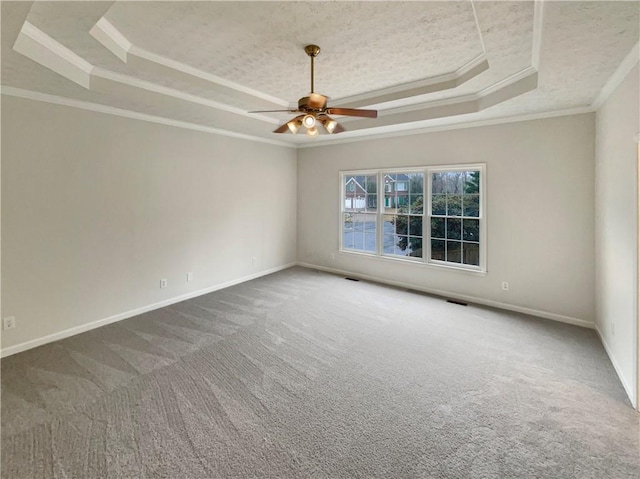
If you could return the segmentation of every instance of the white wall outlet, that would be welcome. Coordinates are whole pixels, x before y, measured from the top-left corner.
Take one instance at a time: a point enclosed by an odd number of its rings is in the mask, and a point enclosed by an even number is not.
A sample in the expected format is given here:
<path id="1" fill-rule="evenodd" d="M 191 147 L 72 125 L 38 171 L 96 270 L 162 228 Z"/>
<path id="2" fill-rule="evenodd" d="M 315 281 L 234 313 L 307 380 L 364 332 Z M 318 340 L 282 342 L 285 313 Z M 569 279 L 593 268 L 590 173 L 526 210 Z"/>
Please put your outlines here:
<path id="1" fill-rule="evenodd" d="M 329 254 L 329 259 L 331 260 L 335 260 L 335 254 L 336 253 L 332 252 L 330 253 Z"/>
<path id="2" fill-rule="evenodd" d="M 505 281 L 503 281 L 501 286 L 503 291 L 509 291 L 509 283 Z"/>
<path id="3" fill-rule="evenodd" d="M 615 322 L 613 321 L 610 322 L 611 326 L 611 332 L 612 336 L 615 336 Z"/>
<path id="4" fill-rule="evenodd" d="M 166 288 L 168 284 L 168 283 L 167 279 L 161 279 L 160 282 L 160 288 Z"/>
<path id="5" fill-rule="evenodd" d="M 186 280 L 189 282 L 193 280 L 193 273 L 188 271 Z"/>
<path id="6" fill-rule="evenodd" d="M 5 317 L 3 320 L 3 329 L 5 330 L 12 329 L 16 327 L 16 318 L 13 316 L 8 316 L 10 317 Z"/>
<path id="7" fill-rule="evenodd" d="M 255 257 L 252 257 L 252 264 L 255 265 L 257 264 L 257 257 L 253 256 Z"/>

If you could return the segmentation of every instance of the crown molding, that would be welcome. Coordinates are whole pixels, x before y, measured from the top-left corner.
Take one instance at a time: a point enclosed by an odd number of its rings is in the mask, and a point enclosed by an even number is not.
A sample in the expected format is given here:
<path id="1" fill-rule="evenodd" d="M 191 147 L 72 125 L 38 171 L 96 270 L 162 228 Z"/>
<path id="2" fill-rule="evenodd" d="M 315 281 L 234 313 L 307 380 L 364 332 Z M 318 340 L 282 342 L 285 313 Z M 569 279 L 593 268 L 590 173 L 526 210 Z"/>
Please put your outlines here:
<path id="1" fill-rule="evenodd" d="M 13 46 L 15 51 L 78 84 L 88 89 L 90 85 L 90 77 L 94 66 L 40 30 L 29 22 L 25 20 Z"/>
<path id="2" fill-rule="evenodd" d="M 378 132 L 367 130 L 354 131 L 349 138 L 338 139 L 321 137 L 316 138 L 313 143 L 299 144 L 297 148 L 310 148 L 381 139 L 424 134 L 446 131 L 497 125 L 565 116 L 593 113 L 595 110 L 589 106 L 576 108 L 529 114 L 518 115 L 482 120 L 472 120 L 464 122 L 456 122 L 455 118 L 442 118 L 427 121 L 439 123 L 432 126 L 418 127 L 414 124 L 396 125 L 399 127 L 396 131 Z"/>
<path id="3" fill-rule="evenodd" d="M 339 139 L 320 137 L 316 138 L 312 143 L 291 143 L 264 138 L 167 118 L 132 111 L 84 101 L 7 86 L 1 86 L 0 95 L 10 96 L 49 103 L 148 122 L 224 136 L 290 148 L 310 148 L 396 137 L 416 135 L 438 132 L 504 124 L 580 114 L 591 113 L 595 111 L 591 106 L 585 107 L 538 113 L 462 122 L 456 122 L 455 118 L 444 118 L 428 121 L 440 123 L 435 125 L 424 127 L 416 127 L 416 123 L 396 125 L 396 130 L 383 132 L 367 130 L 362 130 L 351 132 L 352 137 Z"/>
<path id="4" fill-rule="evenodd" d="M 127 63 L 127 55 L 133 45 L 103 16 L 91 29 L 89 32 L 95 39 L 125 63 Z"/>
<path id="5" fill-rule="evenodd" d="M 217 76 L 198 69 L 183 63 L 149 51 L 133 44 L 114 26 L 103 16 L 94 26 L 90 32 L 94 38 L 124 62 L 128 62 L 130 56 L 134 56 L 182 73 L 194 77 L 213 83 L 268 102 L 281 107 L 289 107 L 289 102 Z"/>
<path id="6" fill-rule="evenodd" d="M 202 132 L 279 146 L 291 148 L 296 148 L 295 144 L 260 137 L 197 124 L 172 119 L 109 106 L 90 102 L 72 99 L 55 95 L 12 87 L 3 85 L 0 89 L 0 94 L 4 95 L 49 103 L 96 112 L 143 121 Z"/>
<path id="7" fill-rule="evenodd" d="M 542 42 L 542 36 L 544 25 L 544 7 L 545 5 L 544 0 L 534 0 L 534 7 L 533 29 L 532 46 L 532 51 L 531 66 L 538 71 L 539 67 L 540 57 Z"/>
<path id="8" fill-rule="evenodd" d="M 273 124 L 279 124 L 280 122 L 270 117 L 259 114 L 249 114 L 245 110 L 208 99 L 187 93 L 151 82 L 115 72 L 99 67 L 93 69 L 92 75 L 96 77 L 142 89 L 167 96 L 209 107 L 214 108 L 232 113 Z"/>
<path id="9" fill-rule="evenodd" d="M 627 55 L 610 78 L 609 78 L 590 106 L 595 110 L 599 109 L 613 92 L 626 77 L 629 73 L 638 63 L 640 59 L 640 42 L 638 42 Z"/>
<path id="10" fill-rule="evenodd" d="M 354 108 L 358 108 L 426 94 L 455 88 L 483 72 L 489 69 L 489 64 L 485 54 L 482 53 L 465 64 L 455 71 L 444 74 L 373 91 L 367 92 L 362 94 L 333 99 L 343 107 Z"/>

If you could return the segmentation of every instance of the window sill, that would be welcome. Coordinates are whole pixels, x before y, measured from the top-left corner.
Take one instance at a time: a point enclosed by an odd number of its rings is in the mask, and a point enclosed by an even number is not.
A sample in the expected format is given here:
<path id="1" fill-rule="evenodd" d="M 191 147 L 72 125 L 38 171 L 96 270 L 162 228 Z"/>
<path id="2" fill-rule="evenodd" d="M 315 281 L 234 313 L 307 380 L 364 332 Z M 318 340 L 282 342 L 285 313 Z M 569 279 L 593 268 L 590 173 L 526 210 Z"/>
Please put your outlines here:
<path id="1" fill-rule="evenodd" d="M 464 273 L 476 276 L 487 276 L 487 270 L 471 269 L 428 262 L 421 259 L 419 260 L 406 259 L 399 257 L 398 258 L 386 256 L 382 256 L 375 253 L 362 252 L 358 251 L 339 250 L 338 252 L 340 255 L 365 257 L 386 262 L 405 264 L 410 264 L 445 271 Z"/>

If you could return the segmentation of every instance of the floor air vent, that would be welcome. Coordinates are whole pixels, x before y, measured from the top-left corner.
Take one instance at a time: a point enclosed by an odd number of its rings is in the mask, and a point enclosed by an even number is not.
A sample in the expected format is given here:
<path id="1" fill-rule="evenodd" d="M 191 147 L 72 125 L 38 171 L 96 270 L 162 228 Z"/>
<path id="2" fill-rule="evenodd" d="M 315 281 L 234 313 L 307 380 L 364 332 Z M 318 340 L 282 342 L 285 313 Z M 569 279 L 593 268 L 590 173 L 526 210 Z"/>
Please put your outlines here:
<path id="1" fill-rule="evenodd" d="M 356 281 L 356 282 L 360 280 L 356 278 L 346 277 L 344 278 L 347 280 L 352 281 Z"/>
<path id="2" fill-rule="evenodd" d="M 452 299 L 447 299 L 447 302 L 450 303 L 459 305 L 463 306 L 467 306 L 467 303 L 465 302 Z"/>

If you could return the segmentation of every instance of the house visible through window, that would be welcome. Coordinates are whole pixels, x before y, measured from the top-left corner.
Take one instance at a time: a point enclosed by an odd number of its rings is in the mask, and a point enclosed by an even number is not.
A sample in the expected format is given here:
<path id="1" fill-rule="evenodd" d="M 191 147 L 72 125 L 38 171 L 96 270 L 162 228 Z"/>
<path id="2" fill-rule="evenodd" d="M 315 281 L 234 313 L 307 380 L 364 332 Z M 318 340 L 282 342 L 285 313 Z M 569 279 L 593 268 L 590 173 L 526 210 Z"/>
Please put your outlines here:
<path id="1" fill-rule="evenodd" d="M 484 165 L 428 167 L 412 169 L 341 173 L 342 188 L 341 251 L 356 252 L 478 271 L 486 271 L 484 252 L 486 248 L 484 238 L 483 198 Z M 377 191 L 385 191 L 381 196 Z"/>

